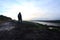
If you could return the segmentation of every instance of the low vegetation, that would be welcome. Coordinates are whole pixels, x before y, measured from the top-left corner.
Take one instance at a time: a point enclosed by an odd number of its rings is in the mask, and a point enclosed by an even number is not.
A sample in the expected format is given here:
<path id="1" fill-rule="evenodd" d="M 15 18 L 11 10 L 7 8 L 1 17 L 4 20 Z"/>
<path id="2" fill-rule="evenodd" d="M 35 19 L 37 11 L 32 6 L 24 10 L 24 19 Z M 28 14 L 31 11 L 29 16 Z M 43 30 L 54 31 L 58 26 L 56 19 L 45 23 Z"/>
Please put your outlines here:
<path id="1" fill-rule="evenodd" d="M 18 21 L 14 20 L 12 20 L 8 21 L 9 22 L 11 22 L 13 26 L 11 27 L 15 27 L 13 29 L 9 30 L 4 30 L 0 31 L 0 40 L 58 40 L 59 39 L 60 40 L 60 28 L 49 26 L 40 24 L 27 21 L 23 21 L 22 23 Z M 6 22 L 7 24 L 7 21 L 5 21 Z M 0 19 L 0 21 L 1 21 L 1 20 Z M 3 21 L 3 23 L 4 23 L 4 22 Z M 2 26 L 3 28 L 3 25 Z"/>

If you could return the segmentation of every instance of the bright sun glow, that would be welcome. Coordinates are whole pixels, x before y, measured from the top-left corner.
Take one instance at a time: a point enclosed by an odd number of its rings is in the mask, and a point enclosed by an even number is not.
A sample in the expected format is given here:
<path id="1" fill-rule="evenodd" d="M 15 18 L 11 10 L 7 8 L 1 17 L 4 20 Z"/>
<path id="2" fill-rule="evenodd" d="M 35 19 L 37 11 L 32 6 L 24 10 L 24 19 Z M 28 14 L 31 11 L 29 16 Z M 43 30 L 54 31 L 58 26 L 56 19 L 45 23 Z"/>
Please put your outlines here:
<path id="1" fill-rule="evenodd" d="M 12 17 L 10 18 L 17 20 L 19 18 L 17 16 L 20 11 L 22 15 L 22 19 L 25 20 L 54 20 L 59 19 L 60 21 L 59 17 L 60 19 L 60 0 L 0 0 L 0 15 L 4 15 L 8 17 Z"/>
<path id="2" fill-rule="evenodd" d="M 34 5 L 33 4 L 30 4 L 30 3 L 28 4 L 26 3 L 25 5 L 22 4 L 22 5 L 17 5 L 16 4 L 12 6 L 9 9 L 5 11 L 5 13 L 3 15 L 7 15 L 8 17 L 12 17 L 13 19 L 17 19 L 17 16 L 19 12 L 21 12 L 23 20 L 30 20 L 38 16 L 42 16 L 41 14 L 37 14 L 37 13 L 41 13 L 42 11 L 41 10 L 39 12 L 38 9 L 34 7 Z M 27 6 L 28 5 L 28 6 Z"/>

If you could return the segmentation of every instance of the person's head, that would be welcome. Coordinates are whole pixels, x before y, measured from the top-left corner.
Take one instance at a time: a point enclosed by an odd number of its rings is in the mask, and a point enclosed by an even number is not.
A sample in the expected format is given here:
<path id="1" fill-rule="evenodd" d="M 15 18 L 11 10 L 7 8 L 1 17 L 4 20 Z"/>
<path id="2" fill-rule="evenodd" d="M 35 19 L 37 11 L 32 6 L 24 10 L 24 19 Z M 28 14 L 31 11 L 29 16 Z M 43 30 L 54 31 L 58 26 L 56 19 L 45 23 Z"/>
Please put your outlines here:
<path id="1" fill-rule="evenodd" d="M 18 13 L 21 14 L 21 12 Z"/>

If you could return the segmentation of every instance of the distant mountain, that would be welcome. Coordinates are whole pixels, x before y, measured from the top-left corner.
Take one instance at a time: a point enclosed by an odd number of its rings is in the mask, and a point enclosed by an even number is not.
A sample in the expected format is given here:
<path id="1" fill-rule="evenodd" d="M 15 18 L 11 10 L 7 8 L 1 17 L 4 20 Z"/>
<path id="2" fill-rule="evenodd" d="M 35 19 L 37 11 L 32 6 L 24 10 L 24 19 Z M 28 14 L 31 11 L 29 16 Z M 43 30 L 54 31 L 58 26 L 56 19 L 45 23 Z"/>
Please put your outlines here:
<path id="1" fill-rule="evenodd" d="M 33 20 L 35 21 L 46 22 L 51 22 L 56 23 L 60 23 L 60 20 Z"/>

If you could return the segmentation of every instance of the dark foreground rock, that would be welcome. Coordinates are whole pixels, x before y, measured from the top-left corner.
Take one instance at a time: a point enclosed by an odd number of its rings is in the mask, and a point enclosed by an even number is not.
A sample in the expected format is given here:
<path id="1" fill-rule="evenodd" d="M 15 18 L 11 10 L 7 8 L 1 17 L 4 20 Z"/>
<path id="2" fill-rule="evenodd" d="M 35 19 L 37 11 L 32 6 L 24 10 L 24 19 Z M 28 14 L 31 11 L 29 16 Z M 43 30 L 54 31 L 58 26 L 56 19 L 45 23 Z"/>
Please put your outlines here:
<path id="1" fill-rule="evenodd" d="M 56 30 L 54 30 L 44 29 L 44 27 L 47 27 L 42 25 L 38 26 L 37 24 L 29 22 L 23 22 L 21 23 L 17 21 L 10 21 L 8 22 L 7 22 L 0 24 L 0 40 L 60 40 L 60 31 Z M 42 29 L 39 27 L 43 27 Z"/>

